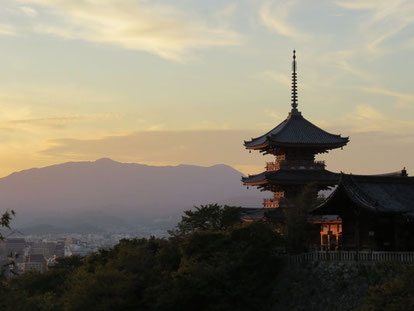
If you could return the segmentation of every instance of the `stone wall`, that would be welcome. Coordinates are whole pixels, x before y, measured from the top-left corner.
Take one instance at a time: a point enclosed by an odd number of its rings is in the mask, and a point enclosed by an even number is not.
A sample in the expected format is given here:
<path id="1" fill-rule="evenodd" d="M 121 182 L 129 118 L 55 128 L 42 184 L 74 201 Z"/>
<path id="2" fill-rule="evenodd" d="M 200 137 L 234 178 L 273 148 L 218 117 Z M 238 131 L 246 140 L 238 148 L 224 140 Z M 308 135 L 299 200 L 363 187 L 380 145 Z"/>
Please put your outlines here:
<path id="1" fill-rule="evenodd" d="M 359 306 L 364 298 L 370 286 L 378 285 L 389 281 L 400 273 L 404 273 L 408 265 L 393 263 L 373 263 L 369 264 L 365 263 L 339 262 L 315 262 L 304 264 L 286 264 L 275 282 L 274 290 L 268 310 L 281 311 L 287 310 L 292 311 L 338 311 L 353 310 Z"/>

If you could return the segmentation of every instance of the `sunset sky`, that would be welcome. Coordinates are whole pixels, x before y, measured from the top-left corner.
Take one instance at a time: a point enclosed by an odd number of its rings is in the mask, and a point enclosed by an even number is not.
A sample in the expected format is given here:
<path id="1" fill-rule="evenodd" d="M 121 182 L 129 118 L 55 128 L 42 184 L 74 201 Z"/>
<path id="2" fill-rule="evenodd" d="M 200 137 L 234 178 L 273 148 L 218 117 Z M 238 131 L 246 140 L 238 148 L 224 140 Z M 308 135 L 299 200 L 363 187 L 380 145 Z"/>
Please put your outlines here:
<path id="1" fill-rule="evenodd" d="M 404 166 L 414 176 L 414 1 L 408 0 L 299 1 L 217 0 L 1 0 L 0 13 L 0 176 L 5 176 L 15 171 L 70 161 L 95 160 L 106 156 L 118 161 L 162 165 L 190 164 L 201 165 L 228 164 L 245 173 L 256 173 L 263 170 L 264 162 L 273 159 L 244 149 L 242 141 L 261 135 L 283 121 L 290 109 L 290 82 L 292 49 L 297 49 L 299 92 L 299 109 L 308 120 L 330 132 L 350 137 L 349 146 L 318 158 L 327 160 L 329 170 L 359 173 L 378 173 L 399 170 Z"/>

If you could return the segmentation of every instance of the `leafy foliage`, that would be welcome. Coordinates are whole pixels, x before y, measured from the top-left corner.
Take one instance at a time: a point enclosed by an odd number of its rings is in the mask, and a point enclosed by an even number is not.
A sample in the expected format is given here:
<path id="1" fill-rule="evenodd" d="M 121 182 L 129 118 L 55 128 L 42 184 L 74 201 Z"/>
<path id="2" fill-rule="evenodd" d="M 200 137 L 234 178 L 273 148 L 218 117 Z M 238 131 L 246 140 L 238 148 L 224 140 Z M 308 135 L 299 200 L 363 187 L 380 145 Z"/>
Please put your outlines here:
<path id="1" fill-rule="evenodd" d="M 72 257 L 62 259 L 51 269 L 44 274 L 34 273 L 27 273 L 9 280 L 3 279 L 0 288 L 0 310 L 8 310 L 74 311 L 81 310 L 153 310 L 159 311 L 190 310 L 262 310 L 263 304 L 270 295 L 273 280 L 280 267 L 275 249 L 283 243 L 280 235 L 265 223 L 241 224 L 239 208 L 214 205 L 200 206 L 193 212 L 187 211 L 174 233 L 167 239 L 156 238 L 124 240 L 111 249 L 92 254 L 84 258 Z"/>
<path id="2" fill-rule="evenodd" d="M 391 281 L 377 286 L 371 287 L 367 296 L 362 306 L 357 310 L 364 311 L 389 311 L 410 310 L 414 310 L 414 266 L 412 266 L 404 273 L 399 275 Z"/>
<path id="3" fill-rule="evenodd" d="M 288 206 L 284 209 L 285 221 L 282 231 L 286 241 L 286 245 L 288 250 L 293 253 L 301 253 L 306 251 L 306 247 L 310 240 L 312 240 L 312 234 L 315 228 L 309 221 L 309 214 L 312 208 L 313 208 L 324 199 L 318 198 L 317 189 L 314 184 L 308 184 L 296 198 L 287 202 Z"/>
<path id="4" fill-rule="evenodd" d="M 0 218 L 0 227 L 11 229 L 10 227 L 10 223 L 13 218 L 16 214 L 14 210 L 5 210 L 7 211 L 3 213 Z M 0 233 L 0 240 L 4 240 L 4 236 Z"/>
<path id="5" fill-rule="evenodd" d="M 186 234 L 198 230 L 226 230 L 233 226 L 241 223 L 240 214 L 240 208 L 226 205 L 222 206 L 215 204 L 211 204 L 207 205 L 202 205 L 199 207 L 195 207 L 195 210 L 190 210 L 184 211 L 181 222 L 177 226 L 176 234 Z"/>

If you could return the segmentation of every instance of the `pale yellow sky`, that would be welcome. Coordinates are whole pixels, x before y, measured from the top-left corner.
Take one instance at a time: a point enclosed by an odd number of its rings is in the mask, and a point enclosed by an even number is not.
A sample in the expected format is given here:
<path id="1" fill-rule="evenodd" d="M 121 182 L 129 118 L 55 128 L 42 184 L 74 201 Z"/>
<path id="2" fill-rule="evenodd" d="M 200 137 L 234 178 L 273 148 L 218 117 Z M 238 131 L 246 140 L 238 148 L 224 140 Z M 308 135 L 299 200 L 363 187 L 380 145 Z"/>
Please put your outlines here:
<path id="1" fill-rule="evenodd" d="M 414 170 L 414 94 L 412 90 L 414 2 L 407 0 L 310 1 L 302 0 L 167 1 L 113 0 L 3 0 L 0 9 L 0 149 L 0 176 L 5 176 L 15 171 L 69 161 L 90 160 L 106 157 L 121 161 L 161 165 L 190 164 L 201 165 L 228 164 L 246 173 L 258 173 L 271 158 L 243 150 L 243 140 L 260 135 L 274 127 L 285 118 L 290 108 L 290 72 L 291 50 L 297 49 L 299 74 L 299 108 L 306 118 L 328 131 L 350 137 L 351 143 L 345 148 L 320 157 L 327 160 L 328 170 L 360 173 L 378 173 L 396 170 L 406 166 L 409 172 Z"/>

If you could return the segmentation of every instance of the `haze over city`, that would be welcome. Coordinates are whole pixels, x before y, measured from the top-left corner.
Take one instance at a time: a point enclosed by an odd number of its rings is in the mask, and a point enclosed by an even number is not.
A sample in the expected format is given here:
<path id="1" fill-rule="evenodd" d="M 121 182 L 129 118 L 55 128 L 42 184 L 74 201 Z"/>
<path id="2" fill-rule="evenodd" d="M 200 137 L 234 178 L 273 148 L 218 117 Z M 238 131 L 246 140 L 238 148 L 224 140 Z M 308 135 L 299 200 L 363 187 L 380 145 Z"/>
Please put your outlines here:
<path id="1" fill-rule="evenodd" d="M 295 47 L 298 58 L 299 109 L 312 122 L 333 133 L 350 136 L 351 142 L 343 149 L 322 156 L 331 170 L 359 173 L 380 173 L 407 168 L 409 173 L 414 170 L 414 120 L 414 94 L 411 86 L 413 41 L 414 3 L 410 1 L 258 1 L 254 0 L 224 1 L 165 1 L 3 0 L 0 10 L 0 100 L 1 176 L 32 167 L 41 167 L 69 161 L 92 161 L 106 156 L 118 161 L 157 165 L 191 164 L 207 166 L 221 163 L 229 165 L 246 174 L 263 171 L 262 155 L 248 153 L 242 146 L 243 141 L 271 129 L 286 117 L 290 103 L 291 50 Z"/>

